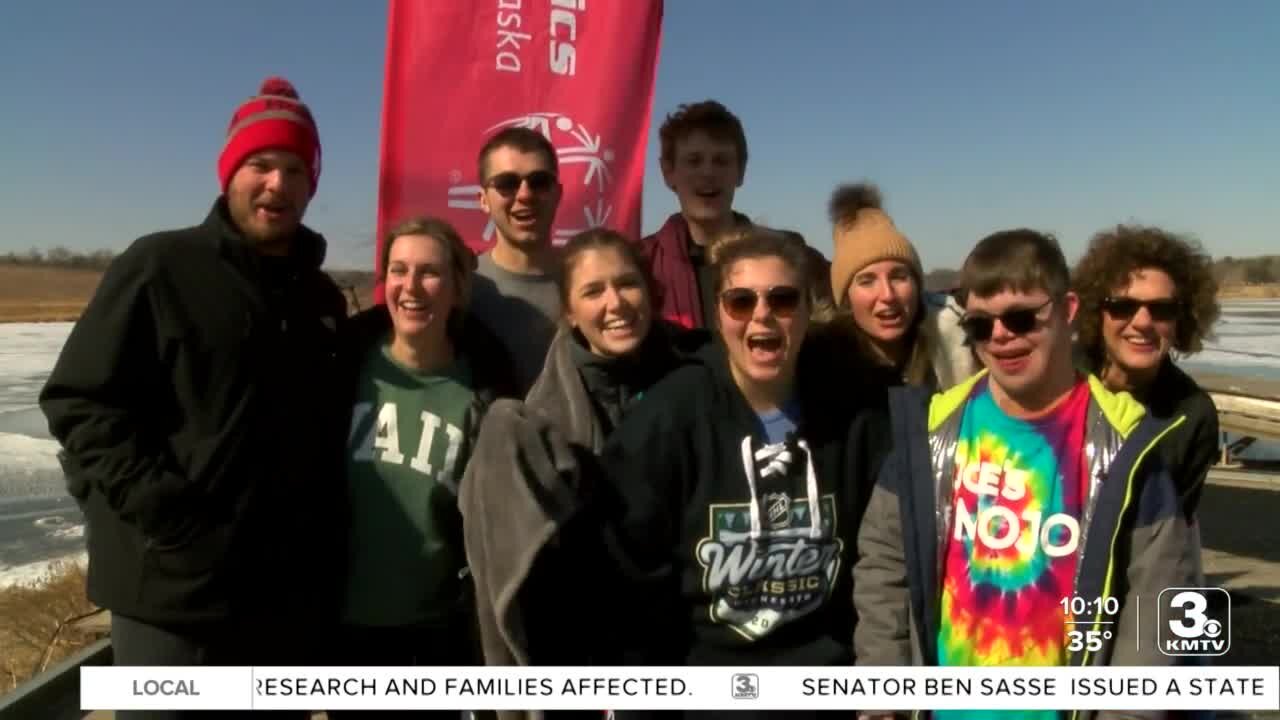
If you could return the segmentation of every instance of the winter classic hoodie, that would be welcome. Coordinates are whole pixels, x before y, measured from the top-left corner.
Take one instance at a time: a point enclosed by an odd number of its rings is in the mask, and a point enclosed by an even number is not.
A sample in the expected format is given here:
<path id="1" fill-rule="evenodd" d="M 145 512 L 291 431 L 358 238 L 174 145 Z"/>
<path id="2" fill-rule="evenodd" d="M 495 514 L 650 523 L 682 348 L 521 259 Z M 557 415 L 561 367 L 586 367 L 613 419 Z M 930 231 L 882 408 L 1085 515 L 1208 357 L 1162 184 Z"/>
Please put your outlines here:
<path id="1" fill-rule="evenodd" d="M 607 632 L 624 665 L 838 665 L 852 662 L 853 614 L 851 576 L 858 527 L 888 439 L 884 387 L 858 386 L 857 381 L 825 375 L 808 350 L 802 347 L 797 375 L 798 428 L 785 443 L 766 447 L 759 421 L 732 380 L 722 343 L 716 342 L 699 355 L 699 363 L 683 367 L 656 385 L 609 439 L 601 458 L 603 473 L 596 497 L 608 547 L 620 572 L 612 592 L 602 593 L 598 601 L 612 607 Z"/>

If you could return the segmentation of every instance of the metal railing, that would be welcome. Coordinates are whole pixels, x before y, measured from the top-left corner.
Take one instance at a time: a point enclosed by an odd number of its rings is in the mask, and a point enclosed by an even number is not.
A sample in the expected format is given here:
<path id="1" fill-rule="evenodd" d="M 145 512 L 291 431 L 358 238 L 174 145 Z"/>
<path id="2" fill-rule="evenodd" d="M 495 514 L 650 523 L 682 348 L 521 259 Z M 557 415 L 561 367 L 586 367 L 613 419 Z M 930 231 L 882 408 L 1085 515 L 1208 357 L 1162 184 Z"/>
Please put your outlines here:
<path id="1" fill-rule="evenodd" d="M 80 668 L 87 666 L 103 666 L 112 664 L 112 650 L 109 638 L 103 638 L 20 685 L 16 689 L 0 698 L 0 720 L 77 720 L 86 714 L 80 707 Z"/>

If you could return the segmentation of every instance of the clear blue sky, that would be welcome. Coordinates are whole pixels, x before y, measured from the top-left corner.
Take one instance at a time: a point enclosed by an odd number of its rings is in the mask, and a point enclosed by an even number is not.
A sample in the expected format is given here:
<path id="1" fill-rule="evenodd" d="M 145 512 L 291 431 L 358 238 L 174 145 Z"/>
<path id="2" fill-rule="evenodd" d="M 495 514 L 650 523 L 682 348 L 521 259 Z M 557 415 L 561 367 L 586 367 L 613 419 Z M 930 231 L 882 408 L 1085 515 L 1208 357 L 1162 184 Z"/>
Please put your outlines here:
<path id="1" fill-rule="evenodd" d="M 1234 0 L 1213 5 L 1185 0 L 1075 3 L 984 0 L 970 3 L 850 0 L 667 0 L 646 181 L 644 230 L 653 230 L 676 205 L 657 174 L 656 124 L 678 103 L 714 97 L 742 116 L 752 157 L 737 206 L 752 216 L 801 231 L 825 253 L 831 250 L 825 203 L 836 183 L 866 178 L 881 184 L 889 211 L 916 243 L 928 268 L 957 265 L 977 238 L 999 228 L 1027 225 L 1056 232 L 1073 260 L 1093 231 L 1118 221 L 1140 221 L 1198 235 L 1215 256 L 1276 252 L 1280 220 L 1280 1 Z M 201 220 L 217 191 L 214 167 L 230 112 L 268 74 L 282 74 L 294 82 L 320 122 L 325 158 L 321 187 L 306 220 L 331 239 L 331 266 L 371 266 L 386 20 L 386 3 L 337 0 L 186 2 L 131 0 L 112 2 L 13 2 L 0 20 L 0 252 L 37 247 L 122 248 L 139 234 Z"/>

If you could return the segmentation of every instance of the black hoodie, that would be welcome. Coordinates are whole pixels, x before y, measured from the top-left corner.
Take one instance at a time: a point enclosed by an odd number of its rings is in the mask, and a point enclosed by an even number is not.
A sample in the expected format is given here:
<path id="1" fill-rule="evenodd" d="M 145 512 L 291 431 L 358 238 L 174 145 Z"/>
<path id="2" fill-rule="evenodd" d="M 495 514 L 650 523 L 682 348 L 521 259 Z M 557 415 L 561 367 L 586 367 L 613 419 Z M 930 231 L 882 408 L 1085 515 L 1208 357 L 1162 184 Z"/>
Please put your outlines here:
<path id="1" fill-rule="evenodd" d="M 606 436 L 612 433 L 632 404 L 640 400 L 648 389 L 710 340 L 710 335 L 705 330 L 689 330 L 659 320 L 634 353 L 619 357 L 605 357 L 593 353 L 580 333 L 575 330 L 571 331 L 570 355 L 577 368 L 587 394 L 593 405 L 602 433 Z"/>
<path id="2" fill-rule="evenodd" d="M 797 375 L 798 428 L 783 446 L 766 447 L 759 421 L 732 380 L 724 347 L 716 342 L 700 355 L 701 364 L 682 367 L 656 386 L 616 430 L 602 456 L 603 474 L 597 505 L 606 529 L 606 543 L 619 568 L 618 584 L 601 602 L 615 608 L 607 629 L 624 665 L 839 665 L 852 663 L 853 610 L 851 576 L 858 526 L 888 442 L 885 388 L 861 385 L 858 379 L 827 374 L 808 348 L 802 348 Z"/>

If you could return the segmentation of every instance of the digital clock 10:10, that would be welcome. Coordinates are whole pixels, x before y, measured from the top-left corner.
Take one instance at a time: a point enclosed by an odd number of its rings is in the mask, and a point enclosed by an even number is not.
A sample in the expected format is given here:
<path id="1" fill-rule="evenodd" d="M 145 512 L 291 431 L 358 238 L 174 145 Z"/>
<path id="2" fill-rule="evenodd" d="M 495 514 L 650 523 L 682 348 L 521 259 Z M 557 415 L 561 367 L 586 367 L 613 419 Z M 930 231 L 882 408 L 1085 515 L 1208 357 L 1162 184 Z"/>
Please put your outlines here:
<path id="1" fill-rule="evenodd" d="M 1085 615 L 1092 612 L 1110 616 L 1117 615 L 1120 609 L 1120 603 L 1118 598 L 1111 596 L 1104 598 L 1095 598 L 1091 600 L 1076 596 L 1063 597 L 1060 601 L 1065 613 L 1074 617 Z"/>

